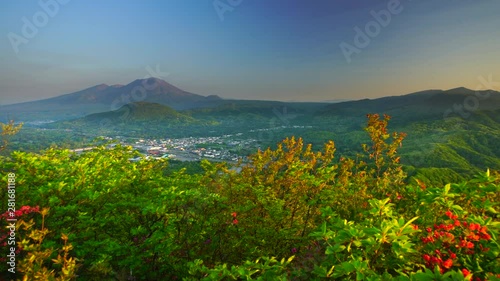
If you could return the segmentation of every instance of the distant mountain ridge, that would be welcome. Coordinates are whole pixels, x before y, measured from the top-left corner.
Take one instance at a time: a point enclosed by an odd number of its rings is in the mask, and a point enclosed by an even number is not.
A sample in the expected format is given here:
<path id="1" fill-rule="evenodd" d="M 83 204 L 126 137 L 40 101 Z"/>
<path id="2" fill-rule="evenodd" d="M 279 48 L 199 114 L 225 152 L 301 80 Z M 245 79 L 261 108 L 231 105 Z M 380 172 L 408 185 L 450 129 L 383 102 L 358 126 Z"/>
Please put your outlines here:
<path id="1" fill-rule="evenodd" d="M 392 96 L 373 99 L 367 99 L 331 104 L 325 107 L 318 115 L 326 116 L 333 115 L 363 115 L 367 113 L 386 113 L 400 120 L 411 119 L 414 117 L 419 119 L 425 116 L 430 117 L 442 118 L 454 115 L 465 115 L 472 112 L 479 111 L 488 111 L 500 109 L 500 92 L 490 90 L 474 91 L 463 87 L 446 90 L 431 90 L 418 92 L 400 96 Z"/>
<path id="2" fill-rule="evenodd" d="M 95 113 L 115 111 L 128 104 L 139 102 L 153 103 L 168 106 L 177 111 L 188 110 L 198 118 L 217 116 L 248 114 L 280 117 L 285 107 L 288 113 L 293 113 L 327 117 L 334 115 L 361 116 L 367 113 L 386 113 L 395 117 L 402 122 L 408 122 L 425 116 L 435 118 L 441 118 L 450 112 L 456 115 L 461 107 L 467 110 L 495 110 L 500 109 L 500 93 L 492 90 L 474 91 L 463 87 L 446 90 L 427 90 L 399 96 L 391 96 L 372 99 L 353 100 L 334 103 L 318 103 L 242 100 L 225 100 L 216 95 L 205 96 L 188 92 L 157 78 L 137 79 L 126 85 L 114 85 L 100 84 L 80 91 L 42 100 L 2 106 L 0 113 L 0 121 L 11 119 L 22 121 L 70 120 L 84 117 Z"/>
<path id="3" fill-rule="evenodd" d="M 178 110 L 183 109 L 201 107 L 223 100 L 216 95 L 204 96 L 188 92 L 180 89 L 158 78 L 148 78 L 146 79 L 138 79 L 126 85 L 116 85 L 110 86 L 106 84 L 100 84 L 80 91 L 46 99 L 3 106 L 2 110 L 2 114 L 8 114 L 13 118 L 17 120 L 29 119 L 31 115 L 34 119 L 38 115 L 42 115 L 50 117 L 53 115 L 55 119 L 68 119 L 81 117 L 89 114 L 119 109 L 120 107 L 130 103 L 142 101 L 167 105 Z"/>

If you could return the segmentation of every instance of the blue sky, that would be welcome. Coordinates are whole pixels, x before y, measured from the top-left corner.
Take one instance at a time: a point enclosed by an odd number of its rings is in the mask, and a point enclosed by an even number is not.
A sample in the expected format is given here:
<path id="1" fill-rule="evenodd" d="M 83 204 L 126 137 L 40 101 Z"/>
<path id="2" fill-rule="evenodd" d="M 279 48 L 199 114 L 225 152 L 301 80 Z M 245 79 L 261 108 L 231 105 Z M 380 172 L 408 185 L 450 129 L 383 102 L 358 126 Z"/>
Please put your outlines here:
<path id="1" fill-rule="evenodd" d="M 311 101 L 370 98 L 402 94 L 429 89 L 447 89 L 462 86 L 475 89 L 479 82 L 478 77 L 492 76 L 493 80 L 500 81 L 500 16 L 500 1 L 428 0 L 187 0 L 104 0 L 98 1 L 58 0 L 7 0 L 0 3 L 0 104 L 4 104 L 41 99 L 68 93 L 99 84 L 125 84 L 148 75 L 147 68 L 160 70 L 163 74 L 159 77 L 185 90 L 204 95 L 216 94 L 224 98 Z M 358 49 L 354 41 L 357 27 L 362 30 L 375 19 L 371 12 L 389 11 L 391 20 L 376 31 L 367 46 Z M 28 38 L 23 35 L 23 16 L 38 29 Z M 348 63 L 340 45 L 343 41 L 359 50 L 352 54 Z M 59 8 L 44 23 L 45 5 Z M 230 8 L 220 16 L 213 4 Z M 400 12 L 391 15 L 387 5 L 397 5 Z M 11 43 L 14 38 L 24 38 L 22 43 Z"/>

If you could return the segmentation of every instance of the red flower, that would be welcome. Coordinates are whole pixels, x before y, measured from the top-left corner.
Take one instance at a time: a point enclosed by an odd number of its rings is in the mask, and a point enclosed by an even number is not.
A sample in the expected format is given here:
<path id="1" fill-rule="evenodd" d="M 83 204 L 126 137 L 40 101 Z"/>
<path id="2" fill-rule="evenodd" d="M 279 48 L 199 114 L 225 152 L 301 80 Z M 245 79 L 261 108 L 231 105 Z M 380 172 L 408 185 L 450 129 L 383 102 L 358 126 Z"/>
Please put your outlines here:
<path id="1" fill-rule="evenodd" d="M 486 240 L 490 240 L 491 238 L 492 237 L 488 234 L 482 234 L 481 237 Z"/>
<path id="2" fill-rule="evenodd" d="M 485 226 L 481 227 L 481 228 L 479 232 L 483 234 L 487 234 L 487 228 L 488 227 Z"/>
<path id="3" fill-rule="evenodd" d="M 443 267 L 445 267 L 447 269 L 451 268 L 453 264 L 453 263 L 452 259 L 449 259 L 443 262 Z"/>
<path id="4" fill-rule="evenodd" d="M 429 262 L 431 258 L 430 257 L 428 254 L 424 254 L 423 257 L 423 259 L 427 262 Z"/>
<path id="5" fill-rule="evenodd" d="M 232 214 L 231 214 L 233 218 L 236 218 L 237 214 L 236 212 L 232 212 Z"/>
<path id="6" fill-rule="evenodd" d="M 463 240 L 462 239 L 458 245 L 456 245 L 457 248 L 461 248 L 465 247 L 465 241 Z"/>
<path id="7" fill-rule="evenodd" d="M 479 224 L 471 223 L 469 225 L 469 229 L 472 231 L 478 230 L 480 229 L 480 225 Z"/>
<path id="8" fill-rule="evenodd" d="M 234 219 L 233 222 L 233 224 L 236 224 L 234 225 L 238 224 L 238 220 L 236 219 Z"/>
<path id="9" fill-rule="evenodd" d="M 452 233 L 447 232 L 446 234 L 445 232 L 445 237 L 446 239 L 442 241 L 447 242 L 453 242 L 453 241 L 455 237 Z"/>
<path id="10" fill-rule="evenodd" d="M 459 227 L 461 225 L 460 222 L 461 221 L 455 220 L 454 222 L 454 226 Z"/>
<path id="11" fill-rule="evenodd" d="M 450 219 L 453 215 L 453 213 L 449 210 L 445 212 L 445 215 L 449 217 Z"/>
<path id="12" fill-rule="evenodd" d="M 470 271 L 465 268 L 464 268 L 461 270 L 463 275 L 465 276 L 463 277 L 468 277 L 466 276 L 470 275 Z"/>
<path id="13" fill-rule="evenodd" d="M 468 235 L 467 238 L 473 241 L 479 241 L 480 238 L 479 235 L 475 234 L 471 233 L 473 234 Z"/>

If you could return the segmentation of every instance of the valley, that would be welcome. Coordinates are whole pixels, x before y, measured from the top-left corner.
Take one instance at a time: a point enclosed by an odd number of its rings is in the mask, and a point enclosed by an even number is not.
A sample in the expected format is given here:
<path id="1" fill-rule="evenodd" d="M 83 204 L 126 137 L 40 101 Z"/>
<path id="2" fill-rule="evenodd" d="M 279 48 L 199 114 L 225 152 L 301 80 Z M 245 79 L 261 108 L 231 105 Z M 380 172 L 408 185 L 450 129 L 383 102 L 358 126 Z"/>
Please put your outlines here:
<path id="1" fill-rule="evenodd" d="M 70 119 L 65 115 L 55 116 L 33 108 L 42 108 L 48 101 L 31 102 L 27 106 L 19 105 L 6 106 L 7 110 L 31 112 L 26 118 L 19 116 L 16 121 L 25 122 L 23 130 L 11 139 L 11 145 L 3 154 L 14 150 L 39 151 L 54 146 L 70 149 L 76 149 L 92 146 L 105 140 L 131 146 L 147 157 L 165 157 L 182 161 L 199 161 L 204 159 L 234 163 L 258 151 L 273 148 L 286 137 L 302 137 L 306 143 L 310 143 L 315 151 L 321 150 L 324 143 L 332 139 L 336 144 L 338 157 L 355 157 L 362 152 L 361 144 L 368 142 L 364 130 L 366 113 L 388 114 L 391 118 L 391 131 L 407 133 L 401 149 L 401 162 L 406 168 L 410 176 L 428 180 L 450 181 L 465 178 L 488 168 L 500 169 L 500 150 L 494 143 L 500 142 L 500 93 L 493 91 L 474 91 L 463 88 L 425 91 L 406 95 L 335 103 L 310 103 L 240 100 L 231 100 L 188 94 L 162 80 L 137 80 L 126 86 L 115 87 L 100 86 L 49 100 L 55 112 L 83 108 L 81 101 L 101 101 L 93 91 L 111 91 L 116 96 L 124 96 L 118 89 L 127 89 L 148 83 L 160 85 L 144 95 L 142 100 L 123 105 L 115 110 L 93 113 Z M 472 111 L 464 112 L 463 102 L 481 96 L 481 104 Z M 106 103 L 98 103 L 86 108 L 106 107 Z M 16 115 L 11 112 L 3 111 L 4 117 Z M 109 97 L 105 102 L 114 102 Z M 53 116 L 59 119 L 49 121 Z"/>

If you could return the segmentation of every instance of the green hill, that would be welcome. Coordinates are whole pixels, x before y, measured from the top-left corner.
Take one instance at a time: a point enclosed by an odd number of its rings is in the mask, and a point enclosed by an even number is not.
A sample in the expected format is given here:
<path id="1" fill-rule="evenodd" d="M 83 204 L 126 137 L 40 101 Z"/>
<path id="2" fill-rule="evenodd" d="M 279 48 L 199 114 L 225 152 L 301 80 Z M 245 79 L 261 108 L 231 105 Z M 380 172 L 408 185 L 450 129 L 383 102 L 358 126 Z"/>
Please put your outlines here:
<path id="1" fill-rule="evenodd" d="M 192 127 L 204 127 L 216 124 L 210 121 L 200 120 L 179 112 L 167 106 L 155 103 L 143 102 L 136 102 L 122 106 L 117 110 L 93 114 L 77 119 L 72 120 L 55 122 L 47 125 L 47 128 L 65 130 L 70 130 L 74 133 L 79 132 L 92 135 L 112 135 L 152 137 L 165 136 L 176 136 Z"/>
<path id="2" fill-rule="evenodd" d="M 123 106 L 118 110 L 88 115 L 81 120 L 85 122 L 100 122 L 107 119 L 118 122 L 152 122 L 187 123 L 195 121 L 194 118 L 178 112 L 171 107 L 155 103 L 143 102 L 135 102 Z"/>

